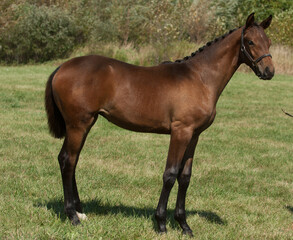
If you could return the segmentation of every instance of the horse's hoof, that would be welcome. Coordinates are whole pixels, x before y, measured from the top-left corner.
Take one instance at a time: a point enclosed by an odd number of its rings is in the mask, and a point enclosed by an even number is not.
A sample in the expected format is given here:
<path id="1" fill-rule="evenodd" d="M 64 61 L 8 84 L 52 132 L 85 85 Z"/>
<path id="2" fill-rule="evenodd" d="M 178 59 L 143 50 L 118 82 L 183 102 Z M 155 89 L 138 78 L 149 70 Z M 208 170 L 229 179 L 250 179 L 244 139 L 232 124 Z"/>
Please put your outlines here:
<path id="1" fill-rule="evenodd" d="M 82 213 L 76 212 L 77 215 L 80 220 L 87 220 L 87 218 L 86 214 Z"/>
<path id="2" fill-rule="evenodd" d="M 72 217 L 71 222 L 73 226 L 77 226 L 77 225 L 81 224 L 81 223 L 78 217 L 77 216 L 76 214 L 74 217 L 73 215 L 73 219 Z"/>
<path id="3" fill-rule="evenodd" d="M 183 235 L 188 235 L 190 237 L 194 237 L 193 233 L 191 229 L 187 230 L 183 230 Z"/>
<path id="4" fill-rule="evenodd" d="M 167 233 L 167 229 L 165 224 L 162 224 L 158 223 L 158 233 L 161 234 L 166 234 Z"/>
<path id="5" fill-rule="evenodd" d="M 164 229 L 160 229 L 159 228 L 158 233 L 161 235 L 167 234 L 167 229 L 165 228 Z"/>
<path id="6" fill-rule="evenodd" d="M 161 216 L 157 214 L 155 214 L 155 218 L 157 222 L 158 229 L 158 233 L 162 234 L 167 233 L 166 224 L 166 216 Z"/>

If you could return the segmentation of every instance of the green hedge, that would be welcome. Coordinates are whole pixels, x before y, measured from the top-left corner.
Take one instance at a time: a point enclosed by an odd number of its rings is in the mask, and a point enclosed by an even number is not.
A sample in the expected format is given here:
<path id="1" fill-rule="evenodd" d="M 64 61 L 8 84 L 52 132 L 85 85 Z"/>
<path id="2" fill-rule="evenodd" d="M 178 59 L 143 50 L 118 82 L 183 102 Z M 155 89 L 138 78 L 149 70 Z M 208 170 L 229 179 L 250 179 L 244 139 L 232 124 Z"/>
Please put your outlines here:
<path id="1" fill-rule="evenodd" d="M 75 26 L 73 19 L 65 12 L 55 7 L 42 6 L 38 7 L 34 5 L 26 4 L 22 5 L 19 5 L 13 10 L 14 20 L 3 29 L 2 29 L 0 37 L 0 58 L 7 63 L 26 63 L 30 61 L 37 62 L 42 62 L 57 58 L 65 58 L 70 54 L 81 36 L 81 32 L 79 28 Z"/>
<path id="2" fill-rule="evenodd" d="M 60 0 L 1 0 L 0 5 L 0 62 L 11 63 L 43 62 L 52 59 L 68 57 L 74 49 L 82 44 L 93 49 L 106 43 L 114 43 L 118 45 L 124 45 L 131 44 L 134 48 L 138 49 L 147 45 L 159 46 L 163 55 L 169 55 L 165 51 L 175 42 L 196 42 L 202 44 L 215 38 L 236 27 L 244 25 L 246 18 L 251 12 L 255 12 L 256 20 L 261 21 L 273 13 L 273 21 L 271 27 L 266 31 L 274 44 L 293 46 L 293 0 L 287 0 L 191 0 L 68 0 L 64 1 Z"/>

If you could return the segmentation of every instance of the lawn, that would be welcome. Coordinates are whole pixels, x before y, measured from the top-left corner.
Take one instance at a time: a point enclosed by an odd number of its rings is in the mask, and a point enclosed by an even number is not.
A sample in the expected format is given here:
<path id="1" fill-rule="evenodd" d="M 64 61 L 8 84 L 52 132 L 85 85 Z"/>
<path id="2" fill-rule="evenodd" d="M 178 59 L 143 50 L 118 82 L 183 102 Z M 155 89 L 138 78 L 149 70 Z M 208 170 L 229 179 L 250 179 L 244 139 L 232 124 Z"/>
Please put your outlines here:
<path id="1" fill-rule="evenodd" d="M 153 214 L 158 202 L 169 142 L 169 135 L 164 135 L 136 133 L 118 128 L 100 117 L 90 133 L 81 155 L 77 168 L 77 182 L 84 210 L 88 217 L 81 226 L 73 227 L 63 213 L 63 195 L 60 172 L 57 157 L 63 141 L 51 137 L 48 132 L 43 100 L 45 84 L 49 74 L 57 67 L 49 64 L 36 66 L 0 67 L 0 239 L 186 239 L 181 234 L 181 230 L 173 218 L 173 210 L 175 206 L 177 184 L 171 192 L 168 208 L 168 233 L 164 235 L 157 235 Z M 217 108 L 217 116 L 213 125 L 201 135 L 195 155 L 193 174 L 187 196 L 187 219 L 197 239 L 293 239 L 293 119 L 284 114 L 281 108 L 293 114 L 293 77 L 277 75 L 270 81 L 261 81 L 254 74 L 236 73 L 221 96 Z"/>

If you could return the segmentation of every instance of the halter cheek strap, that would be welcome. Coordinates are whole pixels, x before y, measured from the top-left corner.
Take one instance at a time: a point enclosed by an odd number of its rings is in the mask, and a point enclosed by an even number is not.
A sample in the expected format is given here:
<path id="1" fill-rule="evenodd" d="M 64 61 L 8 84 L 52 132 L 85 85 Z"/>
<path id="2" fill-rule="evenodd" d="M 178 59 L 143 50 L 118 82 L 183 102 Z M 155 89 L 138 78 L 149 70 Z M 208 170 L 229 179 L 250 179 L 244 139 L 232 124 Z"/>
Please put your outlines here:
<path id="1" fill-rule="evenodd" d="M 266 54 L 263 55 L 255 60 L 253 58 L 246 49 L 246 48 L 244 44 L 244 32 L 245 28 L 243 28 L 241 36 L 241 50 L 246 56 L 247 57 L 254 67 L 256 67 L 257 63 L 262 60 L 262 59 L 266 57 L 270 57 L 272 58 L 271 54 L 270 53 Z"/>

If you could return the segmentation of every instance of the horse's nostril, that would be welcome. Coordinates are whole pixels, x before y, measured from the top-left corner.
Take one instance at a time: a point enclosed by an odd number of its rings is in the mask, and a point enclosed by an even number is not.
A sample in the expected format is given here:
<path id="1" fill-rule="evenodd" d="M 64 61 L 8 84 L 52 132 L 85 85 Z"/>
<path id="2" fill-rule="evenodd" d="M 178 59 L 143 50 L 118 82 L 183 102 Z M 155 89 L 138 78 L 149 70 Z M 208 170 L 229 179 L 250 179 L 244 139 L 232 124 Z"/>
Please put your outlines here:
<path id="1" fill-rule="evenodd" d="M 266 79 L 271 79 L 274 75 L 274 68 L 272 72 L 269 67 L 266 67 L 264 71 L 264 74 L 263 74 Z"/>
<path id="2" fill-rule="evenodd" d="M 270 70 L 269 67 L 266 67 L 265 70 L 265 75 L 269 75 L 270 74 Z"/>

